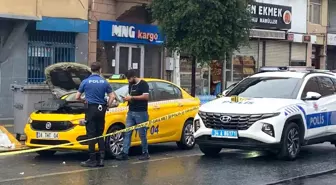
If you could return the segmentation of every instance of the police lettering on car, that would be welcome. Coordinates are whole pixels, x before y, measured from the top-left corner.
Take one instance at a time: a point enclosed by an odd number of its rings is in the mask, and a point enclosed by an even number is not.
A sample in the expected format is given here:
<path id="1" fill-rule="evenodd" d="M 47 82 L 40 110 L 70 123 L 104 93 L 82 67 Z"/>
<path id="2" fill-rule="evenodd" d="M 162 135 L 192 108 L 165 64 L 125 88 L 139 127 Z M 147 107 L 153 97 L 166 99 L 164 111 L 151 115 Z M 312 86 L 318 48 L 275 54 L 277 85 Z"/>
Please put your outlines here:
<path id="1" fill-rule="evenodd" d="M 85 93 L 85 100 L 87 103 L 87 109 L 85 114 L 86 126 L 86 130 L 88 138 L 92 138 L 102 136 L 105 126 L 105 115 L 107 108 L 107 106 L 112 104 L 112 102 L 115 98 L 110 85 L 105 79 L 100 76 L 101 70 L 101 66 L 99 62 L 94 62 L 91 66 L 92 75 L 90 76 L 81 83 L 75 98 L 80 101 L 83 93 Z M 89 167 L 104 166 L 105 148 L 104 138 L 99 138 L 98 141 L 99 151 L 98 156 L 96 156 L 95 149 L 95 145 L 97 142 L 97 140 L 93 140 L 89 141 L 89 152 L 90 158 L 86 161 L 81 163 L 81 166 L 85 167 Z M 109 98 L 108 103 L 105 98 L 105 94 L 108 94 Z"/>

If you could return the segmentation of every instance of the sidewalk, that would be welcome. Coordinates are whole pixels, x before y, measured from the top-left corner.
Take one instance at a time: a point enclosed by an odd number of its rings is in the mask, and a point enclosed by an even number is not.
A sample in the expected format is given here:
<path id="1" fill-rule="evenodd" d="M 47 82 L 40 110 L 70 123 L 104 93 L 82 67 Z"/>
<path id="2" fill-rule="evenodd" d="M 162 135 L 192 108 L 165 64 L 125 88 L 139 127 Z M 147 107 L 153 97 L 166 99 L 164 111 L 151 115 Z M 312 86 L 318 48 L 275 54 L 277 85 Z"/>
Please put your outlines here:
<path id="1" fill-rule="evenodd" d="M 1 125 L 0 123 L 0 134 L 4 134 L 7 135 L 7 136 L 11 143 L 15 145 L 15 147 L 13 148 L 8 148 L 0 147 L 0 152 L 7 152 L 9 151 L 22 150 L 27 148 L 18 141 L 16 139 L 11 132 L 6 129 L 7 128 L 13 129 L 13 127 L 9 125 Z"/>

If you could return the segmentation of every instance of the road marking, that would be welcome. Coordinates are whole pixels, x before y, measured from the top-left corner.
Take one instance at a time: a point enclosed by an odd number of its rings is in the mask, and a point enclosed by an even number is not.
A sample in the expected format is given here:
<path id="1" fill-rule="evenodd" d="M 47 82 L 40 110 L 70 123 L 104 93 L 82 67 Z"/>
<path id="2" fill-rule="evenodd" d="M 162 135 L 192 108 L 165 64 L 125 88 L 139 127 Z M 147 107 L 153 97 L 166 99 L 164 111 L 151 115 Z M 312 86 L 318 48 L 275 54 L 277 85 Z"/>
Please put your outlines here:
<path id="1" fill-rule="evenodd" d="M 76 170 L 63 172 L 57 172 L 46 174 L 36 175 L 32 176 L 28 176 L 19 178 L 15 178 L 0 180 L 0 183 L 11 182 L 13 181 L 28 180 L 39 178 L 54 176 L 61 175 L 76 173 L 91 171 L 101 169 L 111 168 L 115 168 L 115 166 L 113 165 L 111 166 L 106 166 L 103 168 L 99 167 L 95 168 L 89 168 L 80 170 Z M 146 162 L 153 162 L 165 160 L 177 158 L 189 157 L 194 156 L 199 156 L 204 155 L 199 153 L 197 154 L 193 154 L 177 156 L 167 157 L 156 159 L 148 160 L 146 161 L 132 162 L 129 164 L 133 165 Z"/>
<path id="2" fill-rule="evenodd" d="M 331 170 L 327 170 L 315 173 L 303 175 L 285 179 L 269 183 L 265 184 L 266 185 L 274 185 L 281 184 L 289 182 L 292 182 L 296 180 L 302 179 L 311 178 L 327 174 L 336 172 L 336 169 L 329 169 Z"/>

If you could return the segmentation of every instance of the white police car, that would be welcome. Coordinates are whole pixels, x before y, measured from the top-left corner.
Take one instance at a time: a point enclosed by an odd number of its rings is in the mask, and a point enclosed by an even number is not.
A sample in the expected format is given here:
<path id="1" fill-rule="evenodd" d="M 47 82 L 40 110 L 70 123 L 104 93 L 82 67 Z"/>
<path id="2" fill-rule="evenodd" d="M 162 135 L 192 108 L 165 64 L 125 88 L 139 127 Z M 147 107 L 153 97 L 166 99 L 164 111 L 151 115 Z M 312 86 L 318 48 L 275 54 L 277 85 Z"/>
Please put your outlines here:
<path id="1" fill-rule="evenodd" d="M 265 72 L 256 74 L 249 77 L 240 82 L 223 97 L 202 105 L 194 120 L 195 139 L 201 150 L 205 155 L 216 155 L 224 148 L 253 149 L 271 150 L 277 153 L 280 158 L 292 160 L 295 159 L 300 151 L 301 146 L 326 142 L 336 143 L 336 76 L 327 72 L 317 72 L 313 70 L 306 70 L 299 72 L 294 72 L 287 69 L 276 72 Z"/>

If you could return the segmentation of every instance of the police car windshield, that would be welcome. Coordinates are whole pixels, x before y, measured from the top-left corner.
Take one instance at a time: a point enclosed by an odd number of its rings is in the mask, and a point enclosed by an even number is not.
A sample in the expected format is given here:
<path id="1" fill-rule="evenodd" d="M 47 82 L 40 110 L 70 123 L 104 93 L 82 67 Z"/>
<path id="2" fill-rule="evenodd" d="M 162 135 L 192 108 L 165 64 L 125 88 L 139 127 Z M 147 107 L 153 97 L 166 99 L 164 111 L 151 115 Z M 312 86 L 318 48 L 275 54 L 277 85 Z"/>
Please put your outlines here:
<path id="1" fill-rule="evenodd" d="M 256 98 L 275 98 L 294 99 L 296 98 L 295 89 L 297 88 L 295 88 L 300 82 L 300 78 L 275 77 L 250 77 L 252 78 L 247 78 L 241 82 L 230 91 L 226 96 L 236 96 Z"/>

